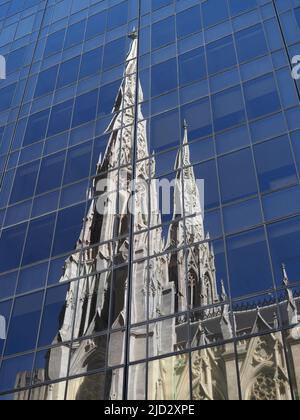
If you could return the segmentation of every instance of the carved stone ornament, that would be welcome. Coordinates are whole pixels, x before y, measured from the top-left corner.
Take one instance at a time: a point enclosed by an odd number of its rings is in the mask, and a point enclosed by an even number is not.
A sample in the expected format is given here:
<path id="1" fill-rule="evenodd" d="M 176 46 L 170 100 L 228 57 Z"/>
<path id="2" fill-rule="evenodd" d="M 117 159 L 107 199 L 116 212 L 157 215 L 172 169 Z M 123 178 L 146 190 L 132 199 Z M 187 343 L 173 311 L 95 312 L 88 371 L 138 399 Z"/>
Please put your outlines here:
<path id="1" fill-rule="evenodd" d="M 260 339 L 258 344 L 254 352 L 253 356 L 254 360 L 258 363 L 264 363 L 269 362 L 272 360 L 273 356 L 273 349 L 271 349 L 269 344 L 268 344 L 266 340 L 262 339 Z"/>

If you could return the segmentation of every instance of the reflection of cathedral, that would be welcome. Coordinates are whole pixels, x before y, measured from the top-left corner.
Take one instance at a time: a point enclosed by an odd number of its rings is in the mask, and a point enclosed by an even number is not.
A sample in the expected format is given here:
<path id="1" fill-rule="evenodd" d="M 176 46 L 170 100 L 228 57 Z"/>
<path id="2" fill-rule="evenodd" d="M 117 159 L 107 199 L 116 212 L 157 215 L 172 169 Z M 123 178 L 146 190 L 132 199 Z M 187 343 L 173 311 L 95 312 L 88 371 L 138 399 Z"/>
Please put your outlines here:
<path id="1" fill-rule="evenodd" d="M 137 40 L 135 37 L 127 60 L 125 76 L 115 104 L 114 115 L 109 130 L 111 134 L 105 155 L 99 164 L 95 188 L 102 178 L 107 178 L 116 191 L 105 191 L 100 198 L 106 209 L 104 216 L 97 212 L 95 198 L 92 203 L 76 249 L 85 248 L 80 259 L 76 251 L 67 261 L 61 283 L 78 276 L 85 279 L 71 283 L 67 297 L 61 328 L 53 344 L 77 340 L 110 328 L 117 331 L 110 336 L 108 345 L 104 336 L 81 341 L 72 346 L 68 375 L 76 377 L 93 370 L 124 364 L 126 334 L 122 328 L 126 326 L 128 309 L 132 324 L 141 323 L 147 319 L 154 320 L 161 316 L 184 312 L 188 309 L 200 308 L 191 318 L 191 333 L 188 332 L 186 316 L 133 328 L 130 338 L 130 360 L 138 360 L 145 352 L 148 336 L 149 356 L 154 357 L 189 348 L 189 339 L 194 348 L 203 348 L 192 353 L 190 370 L 187 356 L 178 356 L 150 362 L 148 368 L 148 399 L 189 399 L 190 371 L 194 398 L 204 400 L 239 399 L 235 378 L 238 367 L 245 399 L 291 399 L 287 367 L 281 335 L 277 333 L 259 336 L 273 329 L 277 321 L 275 304 L 264 305 L 259 309 L 238 309 L 231 311 L 223 283 L 218 293 L 214 249 L 206 243 L 200 197 L 190 159 L 187 126 L 184 131 L 184 143 L 175 165 L 177 177 L 174 200 L 174 219 L 165 245 L 161 227 L 147 232 L 148 225 L 157 227 L 161 219 L 155 183 L 149 183 L 149 193 L 138 189 L 135 195 L 136 208 L 133 228 L 136 233 L 133 248 L 132 282 L 130 290 L 128 283 L 128 263 L 130 246 L 128 238 L 130 219 L 126 211 L 132 193 L 126 187 L 135 175 L 130 165 L 133 152 L 136 88 L 139 87 L 139 102 L 142 102 L 142 91 L 136 79 Z M 94 399 L 93 391 L 102 387 L 107 399 L 123 399 L 121 371 L 115 370 L 109 375 L 75 379 L 70 382 L 68 393 L 70 399 Z M 138 161 L 135 171 L 136 179 L 146 181 L 155 175 L 155 158 L 148 159 L 147 129 L 139 107 L 136 150 Z M 49 352 L 47 371 L 36 372 L 40 382 L 66 376 L 70 347 L 62 345 Z M 145 383 L 146 371 L 142 365 L 132 371 L 129 380 L 129 399 L 140 399 L 139 384 Z M 288 287 L 287 275 L 284 271 L 288 299 L 283 299 L 282 310 L 293 325 L 299 320 L 296 300 Z M 64 399 L 64 385 L 55 384 L 38 390 L 36 399 Z M 300 341 L 290 339 L 290 348 L 295 365 L 296 376 L 300 382 Z M 218 346 L 218 342 L 231 342 L 234 329 L 241 337 L 238 347 L 231 343 Z M 169 249 L 169 254 L 146 260 L 148 242 L 150 255 L 158 255 Z M 26 379 L 26 374 L 20 374 L 17 380 L 19 388 Z M 188 250 L 173 251 L 186 243 L 190 245 Z M 242 336 L 251 333 L 256 336 L 252 339 L 243 341 Z M 182 222 L 184 215 L 195 215 Z M 130 304 L 128 308 L 128 289 L 131 293 Z M 201 309 L 215 304 L 212 310 Z M 241 364 L 236 365 L 236 354 Z M 149 208 L 150 221 L 146 220 Z"/>

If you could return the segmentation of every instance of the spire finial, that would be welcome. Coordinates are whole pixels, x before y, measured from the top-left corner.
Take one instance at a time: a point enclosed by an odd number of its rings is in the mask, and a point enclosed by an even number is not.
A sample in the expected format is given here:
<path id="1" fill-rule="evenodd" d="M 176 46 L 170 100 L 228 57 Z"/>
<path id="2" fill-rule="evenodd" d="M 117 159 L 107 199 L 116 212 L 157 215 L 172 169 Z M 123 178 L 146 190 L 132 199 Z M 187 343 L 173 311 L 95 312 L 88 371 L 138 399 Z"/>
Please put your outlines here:
<path id="1" fill-rule="evenodd" d="M 183 126 L 184 130 L 187 130 L 188 128 L 188 124 L 186 119 L 184 119 Z"/>
<path id="2" fill-rule="evenodd" d="M 283 282 L 287 287 L 289 283 L 289 278 L 287 272 L 286 266 L 285 263 L 282 263 L 281 268 L 282 266 Z"/>

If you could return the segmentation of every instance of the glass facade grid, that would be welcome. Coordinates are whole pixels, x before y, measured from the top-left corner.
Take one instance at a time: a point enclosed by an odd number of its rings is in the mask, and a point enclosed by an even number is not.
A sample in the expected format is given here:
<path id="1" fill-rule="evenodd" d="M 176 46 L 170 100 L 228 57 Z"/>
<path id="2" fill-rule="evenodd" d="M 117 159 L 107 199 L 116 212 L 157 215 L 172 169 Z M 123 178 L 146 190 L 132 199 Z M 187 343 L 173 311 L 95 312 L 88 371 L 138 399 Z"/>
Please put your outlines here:
<path id="1" fill-rule="evenodd" d="M 0 82 L 0 229 L 0 315 L 6 320 L 7 340 L 0 340 L 0 399 L 170 399 L 220 400 L 299 399 L 299 265 L 299 144 L 299 83 L 291 78 L 291 59 L 300 47 L 300 1 L 260 0 L 124 0 L 114 0 L 6 1 L 0 7 L 0 51 L 7 60 L 7 79 Z M 158 191 L 158 183 L 174 180 L 167 212 L 164 208 L 164 192 Z M 194 183 L 199 179 L 205 180 L 205 199 L 203 203 Z M 112 182 L 112 191 L 97 189 L 103 179 Z M 136 214 L 124 214 L 131 197 Z M 113 213 L 102 215 L 96 211 L 99 203 Z M 134 194 L 129 191 L 127 182 L 135 180 Z"/>

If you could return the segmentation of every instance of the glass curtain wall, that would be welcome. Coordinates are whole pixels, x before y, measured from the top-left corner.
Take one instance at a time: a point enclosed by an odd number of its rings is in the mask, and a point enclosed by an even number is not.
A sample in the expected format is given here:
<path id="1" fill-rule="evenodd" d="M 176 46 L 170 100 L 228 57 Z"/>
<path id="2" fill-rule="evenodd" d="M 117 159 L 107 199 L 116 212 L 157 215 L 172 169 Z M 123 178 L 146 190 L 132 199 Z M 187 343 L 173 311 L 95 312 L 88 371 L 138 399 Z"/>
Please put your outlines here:
<path id="1" fill-rule="evenodd" d="M 287 400 L 300 399 L 300 84 L 291 77 L 291 58 L 300 53 L 300 0 L 9 0 L 0 3 L 0 52 L 7 60 L 7 79 L 0 81 L 0 318 L 6 332 L 0 339 L 0 400 Z"/>

